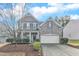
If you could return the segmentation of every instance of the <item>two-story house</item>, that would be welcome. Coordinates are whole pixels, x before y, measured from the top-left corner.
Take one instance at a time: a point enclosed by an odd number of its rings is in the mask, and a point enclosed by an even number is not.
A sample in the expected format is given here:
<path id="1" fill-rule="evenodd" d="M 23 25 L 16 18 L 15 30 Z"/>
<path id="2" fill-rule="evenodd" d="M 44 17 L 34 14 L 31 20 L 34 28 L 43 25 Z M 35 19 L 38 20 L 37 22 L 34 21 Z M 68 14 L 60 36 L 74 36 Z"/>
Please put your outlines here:
<path id="1" fill-rule="evenodd" d="M 28 14 L 21 18 L 18 22 L 18 32 L 17 36 L 21 38 L 29 38 L 30 42 L 30 43 L 34 41 L 35 39 L 39 39 L 39 22 L 35 19 L 37 18 L 34 18 L 29 12 Z"/>
<path id="2" fill-rule="evenodd" d="M 41 25 L 40 22 L 37 21 L 36 18 L 29 13 L 28 14 L 21 18 L 18 22 L 18 32 L 17 36 L 21 38 L 29 38 L 30 42 L 30 43 L 34 41 L 36 39 L 42 39 L 40 37 L 45 34 L 52 34 L 53 36 L 51 37 L 56 36 L 60 36 L 61 34 L 61 27 L 55 20 L 49 19 L 45 22 L 44 21 Z M 46 37 L 47 37 L 47 36 L 46 35 Z M 44 38 L 44 40 L 45 40 L 45 39 Z M 48 38 L 48 40 L 49 40 L 49 39 Z M 50 39 L 50 41 L 51 41 L 51 40 Z"/>
<path id="3" fill-rule="evenodd" d="M 16 35 L 18 38 L 21 38 L 23 39 L 26 38 L 30 40 L 30 43 L 34 42 L 34 40 L 36 40 L 36 39 L 40 39 L 41 41 L 43 41 L 43 42 L 54 42 L 55 43 L 55 42 L 59 42 L 59 39 L 61 37 L 61 26 L 55 20 L 52 20 L 52 18 L 50 18 L 47 21 L 41 23 L 32 14 L 28 13 L 28 14 L 19 19 L 19 21 L 18 21 L 18 26 L 17 27 Z M 4 40 L 4 42 L 6 42 L 6 39 Z M 43 38 L 41 38 L 42 36 Z M 1 30 L 1 29 L 0 29 Z M 3 41 L 3 40 L 2 41 Z"/>

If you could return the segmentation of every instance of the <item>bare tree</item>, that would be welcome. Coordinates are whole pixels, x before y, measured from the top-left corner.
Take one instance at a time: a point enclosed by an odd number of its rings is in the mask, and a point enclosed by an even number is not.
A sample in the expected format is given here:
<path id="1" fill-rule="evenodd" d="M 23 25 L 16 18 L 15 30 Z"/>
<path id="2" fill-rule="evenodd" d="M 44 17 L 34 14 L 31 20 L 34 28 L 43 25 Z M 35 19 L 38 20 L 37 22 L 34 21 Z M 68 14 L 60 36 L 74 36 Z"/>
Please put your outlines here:
<path id="1" fill-rule="evenodd" d="M 7 32 L 8 30 L 10 37 L 14 37 L 12 38 L 16 39 L 17 35 L 16 37 L 16 23 L 17 23 L 15 19 L 15 15 L 13 13 L 13 9 L 7 12 L 7 13 L 2 9 L 0 9 L 0 19 L 2 19 L 0 22 L 1 23 L 4 25 L 5 25 L 6 29 Z M 12 7 L 13 7 L 13 6 L 12 5 Z M 14 40 L 14 41 L 15 41 L 16 40 Z"/>
<path id="2" fill-rule="evenodd" d="M 62 38 L 63 36 L 63 30 L 67 24 L 68 24 L 70 20 L 70 16 L 66 16 L 58 17 L 56 16 L 55 18 L 58 23 L 62 26 Z"/>
<path id="3" fill-rule="evenodd" d="M 13 4 L 15 3 L 11 4 L 12 6 L 10 11 L 9 9 L 6 13 L 4 10 L 5 9 L 0 9 L 0 21 L 1 19 L 0 23 L 1 23 L 6 26 L 6 31 L 8 31 L 11 38 L 12 36 L 14 39 L 14 43 L 16 41 L 17 35 L 16 34 L 17 30 L 17 26 L 18 20 L 17 22 L 18 17 L 14 14 L 16 13 L 14 9 L 15 4 Z M 19 17 L 20 19 L 23 15 L 25 11 L 24 6 L 26 5 L 24 4 L 20 3 L 22 4 L 18 4 L 21 8 L 18 9 L 20 10 L 21 9 L 23 11 L 19 11 Z"/>

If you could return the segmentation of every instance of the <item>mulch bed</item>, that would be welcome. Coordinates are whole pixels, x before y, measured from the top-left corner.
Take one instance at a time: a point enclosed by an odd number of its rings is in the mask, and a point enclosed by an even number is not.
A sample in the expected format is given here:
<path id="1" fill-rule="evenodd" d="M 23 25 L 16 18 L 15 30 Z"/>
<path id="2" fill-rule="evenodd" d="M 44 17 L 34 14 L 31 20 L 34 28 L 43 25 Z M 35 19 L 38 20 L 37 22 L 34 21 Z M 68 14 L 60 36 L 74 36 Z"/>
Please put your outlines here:
<path id="1" fill-rule="evenodd" d="M 75 46 L 70 44 L 68 44 L 68 46 L 72 46 L 71 47 L 79 49 L 79 46 Z"/>
<path id="2" fill-rule="evenodd" d="M 41 51 L 39 52 L 40 51 L 35 51 L 32 46 L 31 44 L 9 44 L 0 48 L 0 52 L 24 52 L 26 56 L 42 56 L 42 52 Z"/>

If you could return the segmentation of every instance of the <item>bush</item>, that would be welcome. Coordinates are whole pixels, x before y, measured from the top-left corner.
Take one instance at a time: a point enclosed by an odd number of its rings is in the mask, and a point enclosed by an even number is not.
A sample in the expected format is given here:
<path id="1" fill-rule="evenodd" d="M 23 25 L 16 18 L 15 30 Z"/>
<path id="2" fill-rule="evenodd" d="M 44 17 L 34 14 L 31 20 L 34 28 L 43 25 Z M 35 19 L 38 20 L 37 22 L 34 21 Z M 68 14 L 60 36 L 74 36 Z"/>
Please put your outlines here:
<path id="1" fill-rule="evenodd" d="M 7 41 L 5 42 L 8 42 L 13 43 L 14 39 L 13 38 L 9 38 L 5 40 Z"/>
<path id="2" fill-rule="evenodd" d="M 23 43 L 29 43 L 29 39 L 23 39 Z"/>
<path id="3" fill-rule="evenodd" d="M 41 46 L 40 42 L 34 42 L 33 45 L 34 50 L 38 50 L 36 51 L 40 50 Z"/>
<path id="4" fill-rule="evenodd" d="M 37 39 L 34 41 L 39 42 L 40 42 L 40 39 Z"/>
<path id="5" fill-rule="evenodd" d="M 14 43 L 29 43 L 29 39 L 25 39 L 24 37 L 24 39 L 18 38 L 9 38 L 5 41 L 7 42 Z"/>
<path id="6" fill-rule="evenodd" d="M 16 39 L 16 43 L 21 43 L 22 40 L 20 39 Z"/>
<path id="7" fill-rule="evenodd" d="M 60 41 L 61 44 L 67 44 L 68 42 L 68 38 L 61 38 Z"/>

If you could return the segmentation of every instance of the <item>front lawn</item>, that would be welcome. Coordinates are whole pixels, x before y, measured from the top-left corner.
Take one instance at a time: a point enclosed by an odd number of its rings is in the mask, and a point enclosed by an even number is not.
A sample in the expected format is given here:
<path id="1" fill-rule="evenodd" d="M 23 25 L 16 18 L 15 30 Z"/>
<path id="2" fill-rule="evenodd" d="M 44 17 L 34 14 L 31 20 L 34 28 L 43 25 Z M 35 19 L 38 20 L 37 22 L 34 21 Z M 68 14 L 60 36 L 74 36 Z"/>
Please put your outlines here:
<path id="1" fill-rule="evenodd" d="M 68 44 L 76 46 L 79 46 L 79 40 L 69 40 Z"/>

